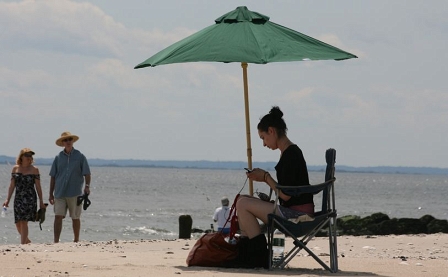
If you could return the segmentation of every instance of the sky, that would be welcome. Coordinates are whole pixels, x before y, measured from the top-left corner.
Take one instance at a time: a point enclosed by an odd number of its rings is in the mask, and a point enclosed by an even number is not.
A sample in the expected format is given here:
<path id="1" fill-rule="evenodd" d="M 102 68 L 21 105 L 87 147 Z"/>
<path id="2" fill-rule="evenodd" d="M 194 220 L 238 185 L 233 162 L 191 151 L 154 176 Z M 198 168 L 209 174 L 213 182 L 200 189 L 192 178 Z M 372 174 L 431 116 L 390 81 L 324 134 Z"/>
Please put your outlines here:
<path id="1" fill-rule="evenodd" d="M 247 161 L 242 69 L 239 63 L 220 63 L 204 62 L 167 65 L 135 70 L 135 66 L 169 45 L 213 24 L 215 19 L 239 6 L 267 15 L 271 21 L 315 38 L 354 54 L 359 58 L 340 61 L 315 61 L 272 63 L 264 65 L 249 64 L 248 68 L 252 161 L 278 161 L 280 153 L 263 147 L 256 128 L 257 122 L 274 106 L 281 107 L 289 130 L 288 137 L 301 148 L 309 165 L 325 165 L 325 149 L 335 148 L 337 152 L 336 164 L 351 166 L 401 166 L 448 167 L 448 95 L 447 91 L 448 7 L 445 1 L 313 1 L 287 0 L 219 1 L 193 0 L 185 1 L 111 0 L 73 1 L 65 0 L 20 1 L 0 1 L 0 155 L 17 156 L 21 148 L 31 147 L 39 158 L 52 158 L 61 150 L 54 142 L 62 132 L 68 131 L 81 137 L 74 146 L 90 158 L 119 159 Z"/>

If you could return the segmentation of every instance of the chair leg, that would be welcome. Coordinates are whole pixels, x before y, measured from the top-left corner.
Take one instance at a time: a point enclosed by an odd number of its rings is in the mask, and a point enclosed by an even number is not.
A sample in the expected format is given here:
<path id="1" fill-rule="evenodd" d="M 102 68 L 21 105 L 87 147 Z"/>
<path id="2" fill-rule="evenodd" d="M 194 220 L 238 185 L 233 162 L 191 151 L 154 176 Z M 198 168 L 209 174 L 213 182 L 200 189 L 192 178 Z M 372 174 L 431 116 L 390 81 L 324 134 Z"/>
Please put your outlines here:
<path id="1" fill-rule="evenodd" d="M 337 233 L 336 222 L 336 218 L 332 218 L 329 225 L 329 237 L 330 261 L 331 272 L 336 273 L 338 270 L 338 266 L 337 245 Z"/>
<path id="2" fill-rule="evenodd" d="M 268 263 L 268 269 L 271 270 L 272 270 L 273 248 L 273 244 L 272 246 L 273 240 L 273 234 L 274 230 L 273 227 L 273 223 L 269 222 L 268 226 L 267 227 L 267 240 L 269 256 Z"/>
<path id="3" fill-rule="evenodd" d="M 272 250 L 273 228 L 269 227 L 268 235 L 269 257 L 269 269 L 275 268 L 279 268 L 283 269 L 289 262 L 291 260 L 303 249 L 317 262 L 325 269 L 333 273 L 337 273 L 337 253 L 336 236 L 336 232 L 332 222 L 333 218 L 330 218 L 324 221 L 313 230 L 306 235 L 300 239 L 296 237 L 284 226 L 279 222 L 273 218 L 273 225 L 280 229 L 283 232 L 294 240 L 294 247 L 288 252 L 280 263 L 275 265 L 272 264 Z M 324 262 L 316 255 L 306 246 L 308 242 L 312 240 L 315 236 L 318 230 L 320 230 L 322 226 L 326 225 L 327 223 L 329 227 L 330 255 L 330 267 Z"/>

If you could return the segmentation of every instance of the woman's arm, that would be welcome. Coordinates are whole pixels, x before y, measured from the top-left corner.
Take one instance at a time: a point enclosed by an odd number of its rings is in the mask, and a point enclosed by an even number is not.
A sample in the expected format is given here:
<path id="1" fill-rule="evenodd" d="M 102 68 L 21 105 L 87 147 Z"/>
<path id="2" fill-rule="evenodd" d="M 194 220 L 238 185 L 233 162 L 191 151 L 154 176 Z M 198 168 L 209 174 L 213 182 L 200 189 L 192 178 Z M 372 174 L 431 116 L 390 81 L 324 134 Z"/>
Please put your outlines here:
<path id="1" fill-rule="evenodd" d="M 253 171 L 246 173 L 248 177 L 252 180 L 260 182 L 265 182 L 269 187 L 275 191 L 277 183 L 268 172 L 259 168 L 255 168 Z M 282 200 L 286 201 L 290 199 L 292 197 L 285 194 L 280 190 L 279 191 L 279 196 Z"/>
<path id="2" fill-rule="evenodd" d="M 277 183 L 272 177 L 269 173 L 270 172 L 265 171 L 264 176 L 264 182 L 266 182 L 271 189 L 276 190 Z M 280 198 L 285 201 L 287 201 L 292 197 L 290 196 L 285 194 L 280 190 L 278 191 L 279 195 L 279 199 Z"/>
<path id="3" fill-rule="evenodd" d="M 10 200 L 14 191 L 15 187 L 15 180 L 12 176 L 11 178 L 10 185 L 8 189 L 8 193 L 6 201 L 2 204 L 4 205 L 2 206 L 9 207 Z M 16 166 L 14 166 L 12 172 L 13 173 L 17 172 L 16 171 Z"/>

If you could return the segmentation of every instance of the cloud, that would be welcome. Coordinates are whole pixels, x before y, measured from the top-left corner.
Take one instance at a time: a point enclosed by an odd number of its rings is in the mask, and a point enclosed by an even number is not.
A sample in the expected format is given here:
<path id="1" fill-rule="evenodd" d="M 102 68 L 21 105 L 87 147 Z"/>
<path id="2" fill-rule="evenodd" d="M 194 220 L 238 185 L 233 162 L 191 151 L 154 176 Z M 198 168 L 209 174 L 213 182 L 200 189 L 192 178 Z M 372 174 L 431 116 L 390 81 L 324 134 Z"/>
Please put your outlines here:
<path id="1" fill-rule="evenodd" d="M 3 25 L 2 39 L 6 48 L 13 49 L 30 49 L 54 53 L 60 53 L 70 55 L 85 55 L 89 56 L 121 58 L 126 55 L 129 45 L 146 49 L 159 48 L 158 42 L 163 43 L 174 41 L 183 36 L 193 32 L 183 28 L 177 29 L 174 33 L 166 34 L 159 30 L 145 31 L 141 29 L 129 29 L 121 23 L 117 22 L 110 16 L 97 7 L 87 2 L 78 3 L 66 0 L 47 0 L 39 1 L 27 0 L 22 2 L 0 3 L 0 15 Z"/>
<path id="2" fill-rule="evenodd" d="M 119 45 L 109 39 L 110 32 L 123 32 L 124 28 L 121 24 L 114 22 L 112 18 L 106 15 L 98 8 L 88 3 L 83 3 L 79 4 L 64 0 L 54 1 L 30 1 L 15 3 L 2 3 L 1 11 L 0 15 L 6 23 L 4 38 L 8 41 L 11 48 L 28 48 L 37 49 L 50 52 L 62 52 L 66 54 L 103 55 L 117 55 L 121 52 Z"/>

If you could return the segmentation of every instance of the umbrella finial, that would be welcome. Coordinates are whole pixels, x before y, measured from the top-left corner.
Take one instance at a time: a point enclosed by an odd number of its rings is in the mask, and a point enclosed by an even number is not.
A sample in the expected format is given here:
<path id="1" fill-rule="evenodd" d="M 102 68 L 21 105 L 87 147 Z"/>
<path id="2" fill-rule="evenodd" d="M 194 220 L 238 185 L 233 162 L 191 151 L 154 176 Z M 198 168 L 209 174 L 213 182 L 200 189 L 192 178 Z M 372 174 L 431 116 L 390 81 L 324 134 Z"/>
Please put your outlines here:
<path id="1" fill-rule="evenodd" d="M 248 21 L 260 23 L 265 23 L 263 22 L 269 21 L 269 17 L 260 13 L 252 11 L 251 11 L 245 6 L 239 6 L 234 10 L 223 15 L 215 20 L 216 24 L 225 23 L 235 23 L 239 22 Z"/>

